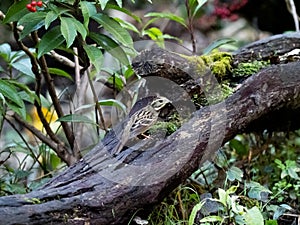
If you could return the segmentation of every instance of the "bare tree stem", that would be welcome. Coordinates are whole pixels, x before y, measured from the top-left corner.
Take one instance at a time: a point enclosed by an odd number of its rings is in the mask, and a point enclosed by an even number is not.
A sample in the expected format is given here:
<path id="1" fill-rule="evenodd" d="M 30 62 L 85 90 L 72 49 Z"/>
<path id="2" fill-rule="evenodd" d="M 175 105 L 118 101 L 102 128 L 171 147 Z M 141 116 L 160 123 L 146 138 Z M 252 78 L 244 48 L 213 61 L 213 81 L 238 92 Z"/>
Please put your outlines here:
<path id="1" fill-rule="evenodd" d="M 101 123 L 102 123 L 103 127 L 103 128 L 106 132 L 108 131 L 105 125 L 105 123 L 103 113 L 101 108 L 99 104 L 98 103 L 98 97 L 93 84 L 91 79 L 90 76 L 89 70 L 86 70 L 87 76 L 88 76 L 88 80 L 93 96 L 95 104 L 95 107 L 99 114 Z"/>
<path id="2" fill-rule="evenodd" d="M 187 12 L 188 20 L 188 28 L 190 35 L 192 43 L 192 49 L 193 53 L 196 53 L 196 43 L 194 34 L 193 23 L 193 18 L 191 14 L 191 10 L 189 2 L 189 0 L 185 0 L 185 4 Z"/>
<path id="3" fill-rule="evenodd" d="M 56 152 L 59 157 L 69 166 L 75 163 L 78 160 L 73 156 L 69 154 L 68 155 L 68 151 L 64 143 L 61 141 L 58 143 L 45 136 L 42 132 L 22 119 L 21 117 L 16 114 L 12 114 L 14 115 L 12 116 L 19 124 L 27 129 L 31 132 L 39 139 L 44 143 L 47 145 Z M 7 116 L 4 118 L 9 121 L 12 120 Z"/>
<path id="4" fill-rule="evenodd" d="M 295 5 L 294 0 L 286 0 L 287 7 L 290 13 L 292 14 L 295 26 L 296 32 L 299 32 L 299 17 L 297 13 Z"/>

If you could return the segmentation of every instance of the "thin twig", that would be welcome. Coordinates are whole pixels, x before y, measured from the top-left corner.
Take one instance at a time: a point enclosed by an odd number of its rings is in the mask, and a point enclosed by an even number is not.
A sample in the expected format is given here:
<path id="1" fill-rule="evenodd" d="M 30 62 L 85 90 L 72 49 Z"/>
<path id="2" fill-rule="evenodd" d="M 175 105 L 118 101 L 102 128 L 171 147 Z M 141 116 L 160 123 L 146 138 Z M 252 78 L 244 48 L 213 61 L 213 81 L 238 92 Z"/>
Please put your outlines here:
<path id="1" fill-rule="evenodd" d="M 80 1 L 81 0 L 75 0 L 73 4 L 73 6 L 75 9 L 78 8 Z"/>
<path id="2" fill-rule="evenodd" d="M 295 26 L 296 32 L 299 32 L 299 17 L 297 13 L 295 5 L 293 0 L 286 0 L 287 7 L 290 13 L 292 14 Z"/>
<path id="3" fill-rule="evenodd" d="M 41 68 L 41 70 L 46 82 L 49 94 L 51 98 L 53 105 L 58 116 L 60 118 L 64 116 L 64 113 L 61 106 L 60 102 L 56 93 L 55 86 L 52 78 L 49 72 L 48 67 L 46 60 L 44 56 L 41 56 L 38 62 Z M 74 135 L 67 122 L 61 121 L 61 124 L 64 131 L 65 135 L 72 150 L 72 152 L 75 156 L 79 156 L 79 151 L 76 147 L 76 145 L 74 142 Z M 36 42 L 37 45 L 39 41 L 38 36 L 36 32 L 35 31 L 32 35 L 35 42 Z"/>
<path id="4" fill-rule="evenodd" d="M 75 47 L 73 47 L 74 54 L 75 76 L 76 92 L 78 95 L 77 102 L 75 108 L 76 108 L 83 105 L 84 103 L 84 99 L 83 101 L 86 92 L 87 82 L 84 83 L 81 78 L 80 73 L 81 68 L 80 67 L 78 55 L 78 49 Z M 76 125 L 76 129 L 72 129 L 74 130 L 74 134 L 78 145 L 81 146 L 81 142 L 83 133 L 83 123 L 80 123 Z"/>
<path id="5" fill-rule="evenodd" d="M 95 89 L 90 76 L 89 70 L 86 70 L 86 71 L 88 78 L 89 83 L 93 96 L 95 104 L 95 107 L 99 114 L 101 123 L 103 125 L 103 129 L 107 132 L 108 131 L 105 124 L 103 113 L 101 108 L 99 104 L 98 103 L 98 97 L 96 93 Z"/>
<path id="6" fill-rule="evenodd" d="M 18 32 L 16 23 L 13 24 L 13 29 L 14 37 L 20 49 L 26 53 L 30 59 L 32 67 L 32 70 L 35 75 L 35 81 L 36 79 L 35 87 L 35 91 L 36 95 L 40 98 L 41 88 L 41 82 L 42 78 L 40 74 L 38 66 L 38 62 L 34 55 L 31 52 L 28 47 L 24 45 L 22 41 L 19 38 L 19 34 Z M 39 102 L 35 100 L 34 104 L 36 108 L 37 112 L 38 115 L 47 133 L 51 139 L 57 143 L 61 142 L 60 141 L 56 136 L 50 127 L 50 126 L 45 117 L 45 116 L 42 111 L 42 107 Z"/>
<path id="7" fill-rule="evenodd" d="M 5 119 L 8 123 L 17 133 L 25 144 L 27 148 L 31 153 L 32 157 L 34 158 L 35 162 L 37 162 L 39 165 L 43 170 L 44 171 L 46 170 L 45 166 L 41 165 L 43 164 L 38 160 L 38 158 L 35 154 L 33 150 L 25 139 L 23 135 L 21 133 L 17 128 L 11 119 L 6 115 L 4 118 L 5 118 Z"/>
<path id="8" fill-rule="evenodd" d="M 74 157 L 66 152 L 68 152 L 68 151 L 64 143 L 60 141 L 61 142 L 57 143 L 43 134 L 43 133 L 32 125 L 25 121 L 19 116 L 17 114 L 13 114 L 12 116 L 19 124 L 27 129 L 31 132 L 39 139 L 44 143 L 47 145 L 56 152 L 59 157 L 68 165 L 72 165 L 77 159 L 74 159 Z M 6 116 L 5 120 L 9 120 L 10 119 Z"/>
<path id="9" fill-rule="evenodd" d="M 189 2 L 189 0 L 185 0 L 185 4 L 187 12 L 188 20 L 188 31 L 189 31 L 192 43 L 192 49 L 193 53 L 196 53 L 196 43 L 194 33 L 193 22 L 193 18 L 191 14 L 191 10 Z"/>
<path id="10" fill-rule="evenodd" d="M 75 46 L 73 49 L 74 53 L 74 63 L 75 67 L 74 65 L 75 71 L 75 78 L 76 88 L 80 94 L 81 85 L 79 84 L 81 84 L 80 69 L 79 61 L 78 56 L 78 50 Z"/>
<path id="11" fill-rule="evenodd" d="M 51 50 L 50 53 L 51 55 L 50 56 L 60 63 L 66 66 L 71 68 L 75 68 L 76 64 L 75 66 L 75 63 L 66 57 L 59 54 L 53 50 Z M 81 65 L 80 67 L 79 65 L 79 70 L 82 69 Z"/>

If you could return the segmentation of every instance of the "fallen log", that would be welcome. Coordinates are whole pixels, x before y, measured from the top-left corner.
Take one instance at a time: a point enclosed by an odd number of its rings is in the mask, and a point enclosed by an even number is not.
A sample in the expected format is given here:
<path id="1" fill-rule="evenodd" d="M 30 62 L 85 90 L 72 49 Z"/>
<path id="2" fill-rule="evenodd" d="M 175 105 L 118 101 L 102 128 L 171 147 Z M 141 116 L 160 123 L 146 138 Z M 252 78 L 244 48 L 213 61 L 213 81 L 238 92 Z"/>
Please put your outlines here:
<path id="1" fill-rule="evenodd" d="M 41 188 L 30 193 L 22 195 L 5 196 L 0 198 L 0 224 L 127 224 L 137 210 L 144 209 L 150 209 L 171 191 L 190 176 L 196 170 L 203 159 L 211 155 L 226 142 L 238 134 L 258 124 L 263 127 L 274 126 L 274 119 L 281 118 L 285 121 L 292 120 L 295 126 L 300 125 L 298 115 L 300 108 L 300 63 L 295 62 L 285 64 L 273 65 L 253 75 L 244 81 L 238 91 L 220 103 L 202 108 L 194 113 L 188 121 L 174 133 L 163 140 L 157 141 L 155 145 L 129 159 L 125 164 L 122 157 L 118 159 L 110 155 L 110 151 L 117 144 L 114 135 L 109 135 L 78 162 L 57 176 L 52 179 Z M 261 45 L 262 49 L 267 46 Z"/>

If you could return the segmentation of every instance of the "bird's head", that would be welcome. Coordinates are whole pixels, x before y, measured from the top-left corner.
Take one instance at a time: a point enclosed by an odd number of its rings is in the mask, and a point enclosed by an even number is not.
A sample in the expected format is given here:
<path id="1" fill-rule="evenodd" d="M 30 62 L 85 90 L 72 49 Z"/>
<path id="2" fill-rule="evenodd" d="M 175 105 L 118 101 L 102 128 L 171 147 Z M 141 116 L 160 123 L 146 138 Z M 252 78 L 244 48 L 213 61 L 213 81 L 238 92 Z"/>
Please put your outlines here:
<path id="1" fill-rule="evenodd" d="M 151 104 L 151 106 L 155 109 L 153 110 L 159 111 L 161 109 L 167 104 L 171 102 L 170 100 L 164 97 L 160 96 L 159 96 L 153 100 Z"/>

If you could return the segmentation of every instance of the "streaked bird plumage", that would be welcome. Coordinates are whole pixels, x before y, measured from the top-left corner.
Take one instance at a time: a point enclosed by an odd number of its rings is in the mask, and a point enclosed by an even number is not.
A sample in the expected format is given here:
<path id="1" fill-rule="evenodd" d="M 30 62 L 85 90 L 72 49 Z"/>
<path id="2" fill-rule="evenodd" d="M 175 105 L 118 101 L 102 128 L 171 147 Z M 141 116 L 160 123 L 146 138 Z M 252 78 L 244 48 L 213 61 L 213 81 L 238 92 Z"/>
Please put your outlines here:
<path id="1" fill-rule="evenodd" d="M 120 153 L 125 145 L 130 139 L 134 138 L 143 133 L 147 131 L 151 126 L 155 124 L 158 119 L 160 111 L 166 104 L 170 102 L 167 98 L 160 96 L 150 96 L 152 97 L 147 97 L 136 102 L 132 109 L 125 120 L 122 127 L 121 134 L 117 133 L 116 136 L 119 140 L 118 144 L 116 146 L 112 151 L 111 154 L 116 155 Z"/>

